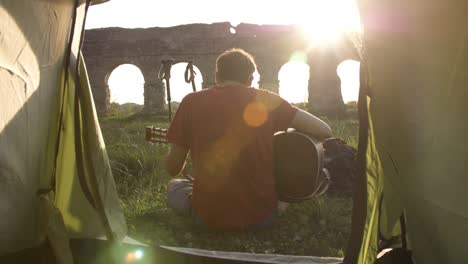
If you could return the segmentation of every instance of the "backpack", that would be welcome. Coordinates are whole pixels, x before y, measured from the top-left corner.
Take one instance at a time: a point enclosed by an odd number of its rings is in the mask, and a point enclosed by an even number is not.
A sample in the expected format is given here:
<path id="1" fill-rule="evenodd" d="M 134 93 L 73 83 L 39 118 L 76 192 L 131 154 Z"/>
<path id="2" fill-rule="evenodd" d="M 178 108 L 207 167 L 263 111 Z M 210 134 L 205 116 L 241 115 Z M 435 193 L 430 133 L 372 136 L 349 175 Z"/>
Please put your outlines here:
<path id="1" fill-rule="evenodd" d="M 324 149 L 324 163 L 323 167 L 327 169 L 328 171 L 331 182 L 328 189 L 328 192 L 333 193 L 338 193 L 351 194 L 353 189 L 353 184 L 355 176 L 356 166 L 356 156 L 357 150 L 353 147 L 349 145 L 343 140 L 339 138 L 334 137 L 325 140 L 322 144 Z"/>

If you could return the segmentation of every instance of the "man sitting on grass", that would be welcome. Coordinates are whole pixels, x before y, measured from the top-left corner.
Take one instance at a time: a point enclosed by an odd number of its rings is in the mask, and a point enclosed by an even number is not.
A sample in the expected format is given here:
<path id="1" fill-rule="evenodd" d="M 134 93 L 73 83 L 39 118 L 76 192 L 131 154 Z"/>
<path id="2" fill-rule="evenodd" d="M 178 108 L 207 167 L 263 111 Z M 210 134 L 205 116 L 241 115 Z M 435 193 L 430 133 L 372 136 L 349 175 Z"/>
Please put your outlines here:
<path id="1" fill-rule="evenodd" d="M 251 87 L 256 65 L 252 56 L 241 49 L 231 49 L 221 54 L 216 60 L 216 86 L 189 94 L 181 102 L 168 131 L 167 140 L 172 144 L 166 162 L 166 169 L 171 176 L 177 176 L 185 166 L 185 161 L 189 152 L 193 163 L 193 181 L 178 179 L 174 179 L 169 182 L 167 190 L 167 205 L 180 213 L 191 216 L 197 224 L 217 229 L 248 229 L 271 226 L 276 216 L 278 203 L 273 172 L 273 134 L 291 127 L 309 134 L 320 140 L 331 137 L 331 131 L 328 125 L 313 115 L 292 106 L 278 95 L 268 91 Z"/>

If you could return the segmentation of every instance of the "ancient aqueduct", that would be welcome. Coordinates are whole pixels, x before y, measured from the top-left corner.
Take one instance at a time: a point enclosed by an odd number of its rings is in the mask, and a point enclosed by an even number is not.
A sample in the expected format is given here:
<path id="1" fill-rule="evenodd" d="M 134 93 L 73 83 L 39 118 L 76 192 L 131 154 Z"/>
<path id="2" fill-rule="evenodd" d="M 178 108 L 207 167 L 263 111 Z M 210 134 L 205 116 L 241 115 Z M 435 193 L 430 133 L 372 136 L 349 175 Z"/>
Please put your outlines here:
<path id="1" fill-rule="evenodd" d="M 278 74 L 281 67 L 287 62 L 292 54 L 297 51 L 306 51 L 309 44 L 299 29 L 293 26 L 283 26 L 240 24 L 232 30 L 232 26 L 228 22 L 209 24 L 194 24 L 163 28 L 130 29 L 116 28 L 86 30 L 83 51 L 98 113 L 105 113 L 110 104 L 110 93 L 108 85 L 108 79 L 112 71 L 121 64 L 133 64 L 140 69 L 144 77 L 144 111 L 149 113 L 163 111 L 165 103 L 165 89 L 163 81 L 158 79 L 158 71 L 162 60 L 170 58 L 176 61 L 191 61 L 200 70 L 203 77 L 203 88 L 214 84 L 214 68 L 216 57 L 225 50 L 234 47 L 242 48 L 254 55 L 260 76 L 260 87 L 266 89 L 277 92 L 279 87 Z M 341 83 L 336 71 L 338 64 L 347 59 L 359 60 L 355 49 L 348 39 L 344 39 L 335 45 L 307 52 L 307 62 L 310 67 L 309 87 L 309 102 L 317 111 L 338 113 L 343 111 L 344 105 L 341 93 Z"/>

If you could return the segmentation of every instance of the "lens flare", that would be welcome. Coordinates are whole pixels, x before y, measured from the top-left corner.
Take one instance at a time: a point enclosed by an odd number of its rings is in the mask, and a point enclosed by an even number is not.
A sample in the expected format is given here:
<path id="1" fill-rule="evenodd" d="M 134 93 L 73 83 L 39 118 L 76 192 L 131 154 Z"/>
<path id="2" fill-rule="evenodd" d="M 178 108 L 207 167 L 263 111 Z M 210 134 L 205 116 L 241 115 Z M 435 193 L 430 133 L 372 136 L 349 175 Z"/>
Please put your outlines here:
<path id="1" fill-rule="evenodd" d="M 126 263 L 128 263 L 128 264 L 133 262 L 135 260 L 135 256 L 133 252 L 129 252 L 131 253 L 128 253 L 125 259 Z"/>
<path id="2" fill-rule="evenodd" d="M 264 124 L 266 121 L 268 117 L 268 112 L 264 104 L 263 104 L 259 102 L 255 102 L 248 104 L 244 110 L 244 112 L 243 116 L 244 120 L 249 126 L 254 127 L 258 127 Z"/>
<path id="3" fill-rule="evenodd" d="M 135 253 L 135 259 L 141 259 L 143 256 L 143 251 L 141 250 L 137 250 Z"/>
<path id="4" fill-rule="evenodd" d="M 299 51 L 295 51 L 290 57 L 289 62 L 301 62 L 306 63 L 307 61 L 307 54 L 305 52 Z"/>

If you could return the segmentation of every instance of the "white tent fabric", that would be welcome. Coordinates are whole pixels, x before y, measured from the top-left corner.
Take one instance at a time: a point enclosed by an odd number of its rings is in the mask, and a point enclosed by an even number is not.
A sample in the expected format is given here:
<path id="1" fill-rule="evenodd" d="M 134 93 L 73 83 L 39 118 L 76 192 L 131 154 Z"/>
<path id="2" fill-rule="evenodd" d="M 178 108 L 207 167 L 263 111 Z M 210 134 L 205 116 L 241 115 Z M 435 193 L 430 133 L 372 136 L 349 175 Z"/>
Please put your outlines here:
<path id="1" fill-rule="evenodd" d="M 0 90 L 2 102 L 0 106 L 0 213 L 3 217 L 0 223 L 0 254 L 6 252 L 34 246 L 40 242 L 36 239 L 39 202 L 35 192 L 42 186 L 47 187 L 48 181 L 40 183 L 43 155 L 47 150 L 48 136 L 50 132 L 49 126 L 52 117 L 50 114 L 56 106 L 59 93 L 59 79 L 65 53 L 73 8 L 73 3 L 69 1 L 51 7 L 34 5 L 38 8 L 27 7 L 32 4 L 25 1 L 2 1 L 0 12 L 0 30 L 2 34 L 0 45 Z M 43 8 L 48 9 L 48 17 L 44 16 Z"/>
<path id="2" fill-rule="evenodd" d="M 74 86 L 67 87 L 69 94 L 62 97 L 63 89 L 64 61 L 68 54 L 68 45 L 75 7 L 75 1 L 69 0 L 52 1 L 0 0 L 0 182 L 0 255 L 30 247 L 36 246 L 44 240 L 45 236 L 51 236 L 52 229 L 59 229 L 62 214 L 69 235 L 76 237 L 93 237 L 105 234 L 99 214 L 90 204 L 83 194 L 77 179 L 76 165 L 72 155 L 63 155 L 56 159 L 56 143 L 59 142 L 59 154 L 71 154 L 74 140 L 69 135 L 82 138 L 84 144 L 93 145 L 88 163 L 100 163 L 85 173 L 95 176 L 96 182 L 87 182 L 95 197 L 99 197 L 103 204 L 100 208 L 108 219 L 113 235 L 117 238 L 122 238 L 126 231 L 125 221 L 119 205 L 107 157 L 94 110 L 86 75 L 80 78 L 82 85 L 80 101 L 81 130 L 73 130 L 73 115 L 65 111 L 63 115 L 63 126 L 60 131 L 64 135 L 57 141 L 59 119 L 62 100 L 69 97 L 65 108 L 73 109 L 70 98 L 74 98 Z M 80 1 L 76 19 L 77 23 L 74 38 L 74 47 L 77 51 L 84 15 L 84 1 Z M 57 162 L 57 197 L 38 195 L 38 190 L 50 188 L 56 160 Z M 56 207 L 60 208 L 61 214 L 55 214 Z M 69 132 L 78 131 L 79 135 Z"/>

